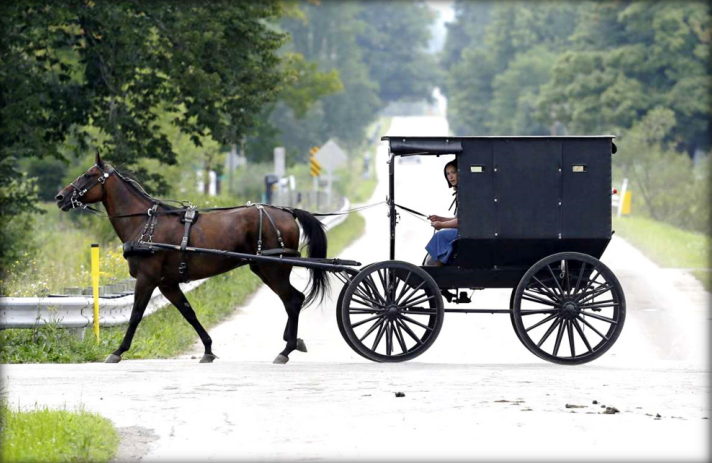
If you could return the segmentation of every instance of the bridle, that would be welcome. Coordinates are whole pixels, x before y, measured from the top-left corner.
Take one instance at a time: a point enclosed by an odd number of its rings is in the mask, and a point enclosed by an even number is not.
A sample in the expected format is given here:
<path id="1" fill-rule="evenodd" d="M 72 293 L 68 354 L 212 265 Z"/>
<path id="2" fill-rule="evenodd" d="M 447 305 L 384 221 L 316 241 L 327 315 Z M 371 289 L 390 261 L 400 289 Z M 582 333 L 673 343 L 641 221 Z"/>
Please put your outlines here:
<path id="1" fill-rule="evenodd" d="M 105 172 L 97 163 L 83 174 L 78 177 L 70 185 L 74 187 L 72 195 L 70 199 L 72 208 L 79 208 L 86 209 L 90 206 L 81 202 L 79 198 L 83 197 L 87 193 L 93 188 L 98 185 L 102 185 L 102 190 L 107 179 L 116 171 L 112 168 Z M 76 184 L 83 175 L 93 168 L 94 166 L 102 173 L 92 183 L 90 182 L 81 188 L 79 188 Z"/>

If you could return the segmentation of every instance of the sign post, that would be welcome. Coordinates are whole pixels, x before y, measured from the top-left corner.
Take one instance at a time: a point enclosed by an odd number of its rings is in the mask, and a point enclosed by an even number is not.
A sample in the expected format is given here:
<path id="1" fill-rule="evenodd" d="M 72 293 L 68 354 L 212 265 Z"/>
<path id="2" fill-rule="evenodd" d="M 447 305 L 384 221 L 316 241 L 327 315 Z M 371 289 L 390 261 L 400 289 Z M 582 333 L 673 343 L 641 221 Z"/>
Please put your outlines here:
<path id="1" fill-rule="evenodd" d="M 319 147 L 312 147 L 310 150 L 310 173 L 313 179 L 313 193 L 315 198 L 314 203 L 318 210 L 318 181 L 317 177 L 320 175 L 321 169 L 321 164 L 317 160 L 315 155 L 319 151 Z"/>
<path id="2" fill-rule="evenodd" d="M 315 156 L 321 164 L 326 166 L 327 172 L 327 200 L 330 207 L 331 205 L 331 200 L 332 184 L 334 177 L 334 172 L 336 169 L 346 165 L 349 157 L 346 154 L 333 140 L 330 140 L 320 148 Z"/>
<path id="3" fill-rule="evenodd" d="M 91 270 L 93 294 L 93 310 L 94 316 L 93 325 L 93 329 L 96 339 L 97 344 L 100 338 L 99 315 L 99 300 L 98 302 L 99 294 L 99 244 L 91 244 Z"/>

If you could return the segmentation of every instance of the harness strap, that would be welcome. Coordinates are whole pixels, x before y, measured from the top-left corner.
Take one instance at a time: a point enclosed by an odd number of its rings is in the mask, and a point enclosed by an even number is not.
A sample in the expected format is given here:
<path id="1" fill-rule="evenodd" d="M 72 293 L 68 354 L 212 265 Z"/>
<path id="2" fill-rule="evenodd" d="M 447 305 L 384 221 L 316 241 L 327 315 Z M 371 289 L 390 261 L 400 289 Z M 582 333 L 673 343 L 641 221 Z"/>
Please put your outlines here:
<path id="1" fill-rule="evenodd" d="M 181 243 L 180 247 L 181 257 L 181 261 L 178 269 L 183 281 L 184 282 L 188 282 L 188 276 L 187 265 L 185 261 L 185 251 L 187 247 L 189 239 L 190 230 L 196 216 L 196 209 L 191 208 L 186 210 L 184 218 L 185 223 L 184 234 Z"/>
<path id="2" fill-rule="evenodd" d="M 283 249 L 285 249 L 284 243 L 282 239 L 282 236 L 280 231 L 276 226 L 273 220 L 268 212 L 263 208 L 259 209 L 265 214 L 272 226 L 275 230 L 277 235 L 280 246 Z"/>
<path id="3" fill-rule="evenodd" d="M 259 205 L 255 205 L 255 206 L 259 211 L 259 221 L 258 240 L 257 255 L 261 255 L 262 253 L 261 249 L 262 247 L 262 239 L 263 217 L 263 206 Z"/>

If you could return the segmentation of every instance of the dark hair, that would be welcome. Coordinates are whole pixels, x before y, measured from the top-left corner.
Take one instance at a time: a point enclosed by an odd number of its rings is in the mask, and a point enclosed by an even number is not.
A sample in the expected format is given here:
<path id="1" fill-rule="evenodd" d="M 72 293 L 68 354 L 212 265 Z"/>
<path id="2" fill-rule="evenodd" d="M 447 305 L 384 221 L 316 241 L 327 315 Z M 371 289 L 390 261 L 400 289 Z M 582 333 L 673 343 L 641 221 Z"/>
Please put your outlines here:
<path id="1" fill-rule="evenodd" d="M 447 177 L 447 170 L 448 166 L 453 166 L 457 172 L 458 167 L 457 164 L 457 159 L 456 159 L 447 163 L 444 167 L 444 168 L 443 172 L 448 185 L 448 188 L 453 188 L 453 186 L 449 181 Z"/>

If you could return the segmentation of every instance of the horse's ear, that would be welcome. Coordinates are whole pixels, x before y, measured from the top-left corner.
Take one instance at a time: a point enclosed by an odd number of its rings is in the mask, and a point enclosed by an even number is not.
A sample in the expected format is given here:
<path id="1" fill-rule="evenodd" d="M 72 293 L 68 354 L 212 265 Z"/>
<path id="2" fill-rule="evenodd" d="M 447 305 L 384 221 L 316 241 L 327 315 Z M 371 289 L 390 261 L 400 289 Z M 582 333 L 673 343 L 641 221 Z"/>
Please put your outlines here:
<path id="1" fill-rule="evenodd" d="M 104 166 L 104 163 L 100 156 L 99 152 L 97 149 L 95 152 L 95 164 L 101 168 L 105 167 Z"/>

